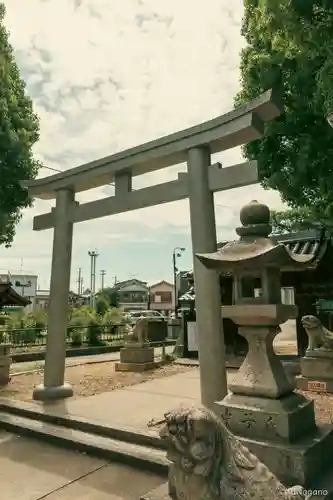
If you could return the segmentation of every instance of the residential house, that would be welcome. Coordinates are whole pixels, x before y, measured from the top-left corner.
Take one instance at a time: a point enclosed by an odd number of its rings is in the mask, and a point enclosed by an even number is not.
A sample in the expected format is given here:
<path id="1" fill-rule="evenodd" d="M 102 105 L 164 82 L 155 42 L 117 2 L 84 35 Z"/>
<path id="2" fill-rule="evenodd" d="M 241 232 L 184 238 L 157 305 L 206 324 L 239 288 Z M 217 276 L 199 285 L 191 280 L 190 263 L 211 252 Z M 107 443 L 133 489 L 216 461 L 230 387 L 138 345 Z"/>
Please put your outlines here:
<path id="1" fill-rule="evenodd" d="M 19 295 L 27 299 L 27 304 L 28 304 L 25 308 L 25 312 L 30 312 L 34 309 L 36 297 L 37 285 L 38 276 L 32 273 L 25 273 L 24 271 L 14 272 L 12 273 L 8 271 L 6 272 L 0 272 L 0 283 L 10 283 L 12 289 Z"/>
<path id="2" fill-rule="evenodd" d="M 49 306 L 50 296 L 50 290 L 42 290 L 38 289 L 36 295 L 34 307 L 34 311 L 47 310 Z M 79 295 L 75 292 L 69 291 L 68 301 L 69 307 L 81 307 L 87 305 L 89 305 L 90 301 L 90 295 Z"/>
<path id="3" fill-rule="evenodd" d="M 38 289 L 36 292 L 36 297 L 34 306 L 34 310 L 37 311 L 43 310 L 47 310 L 49 306 L 50 294 L 49 290 L 44 290 Z"/>
<path id="4" fill-rule="evenodd" d="M 122 282 L 118 282 L 114 285 L 114 289 L 117 291 L 119 299 L 119 307 L 123 308 L 125 311 L 144 310 L 148 309 L 148 294 L 149 296 L 147 282 L 142 281 L 134 278 Z"/>
<path id="5" fill-rule="evenodd" d="M 158 311 L 163 314 L 168 315 L 171 313 L 174 307 L 174 295 L 175 291 L 174 289 L 174 285 L 163 280 L 150 286 L 150 309 Z"/>

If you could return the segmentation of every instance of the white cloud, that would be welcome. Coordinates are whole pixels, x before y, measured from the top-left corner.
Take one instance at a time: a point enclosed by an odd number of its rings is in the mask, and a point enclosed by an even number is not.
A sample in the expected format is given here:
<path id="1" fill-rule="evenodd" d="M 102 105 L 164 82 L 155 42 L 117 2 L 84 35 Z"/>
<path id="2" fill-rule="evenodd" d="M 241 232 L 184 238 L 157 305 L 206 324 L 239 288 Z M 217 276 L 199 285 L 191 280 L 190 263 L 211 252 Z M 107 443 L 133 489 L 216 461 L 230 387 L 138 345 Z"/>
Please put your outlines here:
<path id="1" fill-rule="evenodd" d="M 41 121 L 41 138 L 35 149 L 36 155 L 50 168 L 63 170 L 217 116 L 229 110 L 238 87 L 239 73 L 239 53 L 243 45 L 240 30 L 243 7 L 242 0 L 210 0 L 208 9 L 205 3 L 188 0 L 117 0 L 31 0 L 23 7 L 22 0 L 6 0 L 6 24 L 10 30 L 12 43 L 17 55 L 17 60 Z M 166 237 L 189 232 L 188 202 L 184 201 L 79 224 L 75 229 L 75 266 L 84 261 L 88 247 L 96 241 L 102 247 L 116 241 L 138 248 L 139 242 L 156 242 L 164 228 Z M 21 258 L 47 281 L 50 267 L 53 232 L 32 233 L 32 216 L 50 210 L 52 202 L 37 200 L 33 208 L 26 210 L 12 250 L 0 250 L 0 267 L 18 267 Z M 274 208 L 282 206 L 278 195 L 256 186 L 217 194 L 215 198 L 217 223 L 221 231 L 229 234 L 235 226 L 239 207 L 254 197 L 262 200 Z M 135 179 L 134 184 L 136 188 L 176 178 L 177 172 L 186 170 L 184 164 Z M 83 202 L 113 194 L 111 186 L 79 194 L 78 199 Z M 240 150 L 236 149 L 213 158 L 227 165 L 241 161 Z M 159 280 L 159 270 L 151 269 L 149 252 L 147 257 L 147 274 L 154 273 L 154 279 Z M 44 176 L 53 172 L 43 169 L 39 175 Z M 118 260 L 113 266 L 124 265 Z"/>

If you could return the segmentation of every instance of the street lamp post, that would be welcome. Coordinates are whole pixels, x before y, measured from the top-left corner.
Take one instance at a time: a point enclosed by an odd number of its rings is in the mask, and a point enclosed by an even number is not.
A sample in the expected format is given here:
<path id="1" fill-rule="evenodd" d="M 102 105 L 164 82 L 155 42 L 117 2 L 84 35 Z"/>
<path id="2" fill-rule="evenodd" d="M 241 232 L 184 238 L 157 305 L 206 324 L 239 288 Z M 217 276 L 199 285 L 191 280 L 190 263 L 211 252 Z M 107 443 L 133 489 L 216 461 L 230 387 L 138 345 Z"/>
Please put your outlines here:
<path id="1" fill-rule="evenodd" d="M 177 271 L 176 262 L 177 257 L 181 257 L 183 251 L 184 253 L 185 249 L 186 248 L 180 247 L 175 247 L 173 250 L 173 260 L 172 258 L 173 264 L 173 268 L 174 288 L 174 312 L 176 317 L 177 317 L 178 303 L 178 295 L 176 283 L 176 275 Z"/>

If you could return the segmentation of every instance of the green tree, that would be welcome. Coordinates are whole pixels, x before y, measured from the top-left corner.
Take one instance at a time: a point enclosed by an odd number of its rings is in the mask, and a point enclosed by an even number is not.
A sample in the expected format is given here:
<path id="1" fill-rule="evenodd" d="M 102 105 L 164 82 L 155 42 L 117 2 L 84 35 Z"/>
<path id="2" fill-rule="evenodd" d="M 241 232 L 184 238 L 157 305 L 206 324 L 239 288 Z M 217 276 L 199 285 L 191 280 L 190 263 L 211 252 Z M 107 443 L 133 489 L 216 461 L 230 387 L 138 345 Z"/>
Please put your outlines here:
<path id="1" fill-rule="evenodd" d="M 119 305 L 119 294 L 116 288 L 110 287 L 106 287 L 108 288 L 104 288 L 102 294 L 105 299 L 109 301 L 109 307 L 113 308 L 117 308 Z"/>
<path id="2" fill-rule="evenodd" d="M 109 298 L 107 297 L 102 293 L 101 293 L 97 295 L 96 300 L 96 310 L 99 315 L 103 316 L 110 306 L 109 302 Z"/>
<path id="3" fill-rule="evenodd" d="M 27 195 L 27 191 L 21 188 L 20 181 L 32 179 L 37 176 L 40 163 L 33 158 L 32 147 L 39 138 L 39 121 L 33 110 L 32 102 L 25 90 L 25 84 L 20 77 L 19 70 L 14 57 L 13 51 L 8 39 L 8 33 L 4 25 L 5 7 L 0 2 L 0 245 L 4 244 L 7 248 L 12 243 L 16 226 L 20 219 L 22 209 L 31 205 L 31 201 Z"/>
<path id="4" fill-rule="evenodd" d="M 245 10 L 242 29 L 247 45 L 242 52 L 241 61 L 241 90 L 236 98 L 236 104 L 241 104 L 255 97 L 262 92 L 272 87 L 278 86 L 282 87 L 285 111 L 283 115 L 266 126 L 264 137 L 248 144 L 244 147 L 245 156 L 249 159 L 258 159 L 260 176 L 263 186 L 277 189 L 288 206 L 294 210 L 293 216 L 311 215 L 307 222 L 319 220 L 330 223 L 333 219 L 333 131 L 327 123 L 326 116 L 333 108 L 333 6 L 330 0 L 245 0 Z"/>
<path id="5" fill-rule="evenodd" d="M 280 234 L 300 231 L 305 230 L 324 228 L 328 230 L 328 226 L 325 222 L 315 218 L 310 208 L 306 207 L 301 207 L 297 209 L 290 209 L 283 211 L 271 211 L 271 216 L 272 234 Z"/>

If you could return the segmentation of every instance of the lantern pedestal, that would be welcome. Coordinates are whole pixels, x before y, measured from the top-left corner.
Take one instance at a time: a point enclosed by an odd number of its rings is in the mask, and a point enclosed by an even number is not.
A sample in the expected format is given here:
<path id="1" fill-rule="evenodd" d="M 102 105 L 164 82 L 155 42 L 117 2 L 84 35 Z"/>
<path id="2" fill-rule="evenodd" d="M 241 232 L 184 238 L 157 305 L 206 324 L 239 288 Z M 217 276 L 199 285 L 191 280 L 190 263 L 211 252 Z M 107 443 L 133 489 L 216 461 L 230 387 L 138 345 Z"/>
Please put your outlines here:
<path id="1" fill-rule="evenodd" d="M 290 305 L 265 305 L 225 306 L 222 313 L 229 316 L 239 327 L 239 334 L 245 337 L 248 343 L 248 353 L 241 367 L 229 385 L 231 393 L 216 405 L 230 431 L 234 434 L 286 485 L 301 484 L 305 487 L 310 487 L 321 472 L 321 457 L 328 447 L 333 445 L 333 434 L 329 431 L 318 430 L 315 423 L 314 402 L 294 392 L 295 382 L 288 377 L 279 358 L 274 353 L 273 344 L 274 338 L 280 331 L 279 323 L 285 321 L 285 317 L 290 313 Z M 252 318 L 248 317 L 251 310 Z"/>
<path id="2" fill-rule="evenodd" d="M 217 410 L 226 423 L 230 431 L 234 434 L 287 486 L 300 483 L 306 488 L 312 488 L 322 473 L 323 465 L 322 459 L 333 444 L 333 434 L 331 429 L 318 429 L 315 422 L 314 403 L 303 396 L 294 392 L 295 383 L 287 375 L 280 360 L 275 354 L 273 348 L 273 340 L 280 330 L 277 324 L 266 326 L 239 326 L 239 333 L 247 339 L 249 346 L 248 354 L 239 370 L 229 385 L 230 393 L 220 402 L 216 403 Z M 242 322 L 239 317 L 230 317 L 236 322 Z M 251 309 L 255 316 L 256 305 Z M 281 305 L 282 310 L 287 306 Z M 262 311 L 263 306 L 258 306 Z"/>

